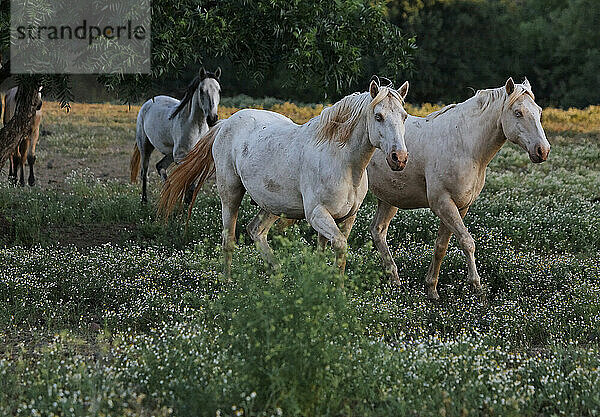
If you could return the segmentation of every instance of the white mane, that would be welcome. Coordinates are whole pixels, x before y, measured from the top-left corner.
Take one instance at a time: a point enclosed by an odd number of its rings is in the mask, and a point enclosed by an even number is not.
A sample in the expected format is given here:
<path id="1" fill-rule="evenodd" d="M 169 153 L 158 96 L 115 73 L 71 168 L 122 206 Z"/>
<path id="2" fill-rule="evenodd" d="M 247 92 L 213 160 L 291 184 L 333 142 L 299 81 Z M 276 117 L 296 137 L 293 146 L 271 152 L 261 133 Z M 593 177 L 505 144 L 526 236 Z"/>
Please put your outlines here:
<path id="1" fill-rule="evenodd" d="M 317 134 L 317 142 L 331 141 L 335 141 L 343 145 L 348 141 L 359 119 L 365 109 L 372 108 L 389 96 L 399 100 L 403 105 L 403 101 L 399 93 L 394 89 L 386 87 L 379 87 L 379 91 L 376 97 L 372 99 L 370 93 L 354 93 L 343 98 L 330 107 L 323 110 L 320 115 L 313 119 L 318 119 Z"/>

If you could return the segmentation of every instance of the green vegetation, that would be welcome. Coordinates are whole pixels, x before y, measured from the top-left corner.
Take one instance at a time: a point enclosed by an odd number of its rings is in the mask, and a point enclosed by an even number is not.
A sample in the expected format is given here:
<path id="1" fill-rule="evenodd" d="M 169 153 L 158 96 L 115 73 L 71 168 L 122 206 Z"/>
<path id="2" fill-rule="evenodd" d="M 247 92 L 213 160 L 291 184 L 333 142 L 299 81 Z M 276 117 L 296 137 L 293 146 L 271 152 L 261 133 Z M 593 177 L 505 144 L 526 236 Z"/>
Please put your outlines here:
<path id="1" fill-rule="evenodd" d="M 417 50 L 415 55 L 414 72 L 406 76 L 411 82 L 410 99 L 415 102 L 460 102 L 471 95 L 470 87 L 477 89 L 501 86 L 510 75 L 518 79 L 526 75 L 531 82 L 539 102 L 547 106 L 583 107 L 600 103 L 600 80 L 597 69 L 600 65 L 600 32 L 596 29 L 600 18 L 600 2 L 593 0 L 395 0 L 389 3 L 391 19 L 404 32 L 416 36 Z"/>
<path id="2" fill-rule="evenodd" d="M 388 287 L 367 228 L 376 207 L 368 196 L 351 236 L 348 269 L 342 289 L 331 252 L 316 252 L 315 235 L 305 222 L 270 234 L 282 271 L 270 276 L 244 229 L 257 209 L 246 199 L 241 210 L 239 247 L 234 258 L 232 282 L 224 281 L 221 274 L 219 198 L 209 185 L 199 197 L 186 234 L 182 216 L 165 225 L 155 220 L 154 206 L 140 206 L 140 186 L 125 184 L 135 113 L 123 106 L 74 105 L 70 115 L 59 114 L 58 104 L 49 103 L 38 154 L 40 188 L 19 189 L 0 182 L 0 378 L 0 415 L 32 416 L 143 415 L 212 416 L 329 415 L 334 416 L 597 415 L 600 409 L 600 264 L 600 203 L 593 201 L 600 196 L 600 149 L 596 108 L 583 112 L 548 110 L 549 137 L 553 147 L 548 163 L 534 166 L 520 149 L 508 143 L 491 164 L 485 189 L 465 219 L 477 242 L 477 260 L 487 296 L 482 300 L 467 288 L 465 259 L 452 241 L 440 275 L 440 303 L 427 302 L 422 283 L 432 252 L 438 220 L 427 210 L 399 212 L 387 235 L 400 270 L 401 288 Z M 317 109 L 275 102 L 255 104 L 279 108 L 303 121 Z M 155 201 L 160 184 L 154 172 L 149 201 Z M 58 178 L 59 166 L 68 173 Z"/>
<path id="3" fill-rule="evenodd" d="M 365 71 L 365 62 L 379 58 L 387 73 L 395 73 L 408 68 L 414 45 L 413 39 L 403 34 L 387 19 L 386 0 L 252 0 L 213 1 L 209 0 L 164 0 L 151 3 L 152 10 L 151 33 L 151 75 L 101 75 L 98 80 L 124 101 L 133 102 L 150 99 L 155 91 L 164 92 L 165 84 L 174 80 L 187 82 L 191 79 L 181 75 L 184 70 L 192 70 L 195 77 L 200 65 L 223 66 L 226 70 L 223 80 L 226 86 L 232 78 L 248 84 L 254 81 L 277 80 L 274 85 L 292 92 L 310 91 L 319 101 L 325 96 L 343 94 Z M 18 84 L 43 85 L 46 96 L 53 97 L 64 104 L 73 100 L 69 75 L 55 74 L 16 78 Z M 67 0 L 23 5 L 23 15 L 28 16 L 64 16 L 64 9 L 70 10 Z M 10 45 L 10 2 L 1 2 L 0 7 L 0 51 L 6 58 Z M 112 11 L 120 9 L 117 1 L 107 7 Z M 140 12 L 127 9 L 124 14 L 136 16 Z M 115 56 L 123 51 L 118 48 L 113 51 Z M 84 17 L 72 16 L 77 21 Z"/>

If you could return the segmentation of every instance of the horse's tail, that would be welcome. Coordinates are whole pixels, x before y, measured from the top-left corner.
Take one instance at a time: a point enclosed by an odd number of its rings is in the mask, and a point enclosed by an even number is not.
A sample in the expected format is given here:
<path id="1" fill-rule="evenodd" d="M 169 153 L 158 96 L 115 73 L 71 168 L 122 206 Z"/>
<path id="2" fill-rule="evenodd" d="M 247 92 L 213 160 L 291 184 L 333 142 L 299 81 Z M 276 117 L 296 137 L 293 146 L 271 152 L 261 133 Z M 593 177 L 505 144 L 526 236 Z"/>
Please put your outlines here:
<path id="1" fill-rule="evenodd" d="M 134 149 L 130 160 L 130 167 L 131 171 L 130 178 L 131 183 L 136 183 L 138 175 L 140 168 L 141 155 L 137 143 L 134 145 Z"/>
<path id="2" fill-rule="evenodd" d="M 158 204 L 158 212 L 166 221 L 174 210 L 182 204 L 185 198 L 187 192 L 190 187 L 197 182 L 188 209 L 188 221 L 191 215 L 192 208 L 198 193 L 204 183 L 215 171 L 214 159 L 212 153 L 212 148 L 216 137 L 222 125 L 223 124 L 219 123 L 207 132 L 187 155 L 169 175 L 163 187 Z"/>

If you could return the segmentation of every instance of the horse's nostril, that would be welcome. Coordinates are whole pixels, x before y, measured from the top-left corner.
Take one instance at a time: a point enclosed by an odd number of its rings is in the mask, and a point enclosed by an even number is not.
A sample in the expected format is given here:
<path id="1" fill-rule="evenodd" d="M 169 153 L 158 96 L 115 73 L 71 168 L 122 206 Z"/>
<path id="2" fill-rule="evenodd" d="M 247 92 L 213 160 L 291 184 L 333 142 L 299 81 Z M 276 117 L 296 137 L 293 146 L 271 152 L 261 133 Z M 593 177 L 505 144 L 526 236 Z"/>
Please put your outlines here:
<path id="1" fill-rule="evenodd" d="M 544 152 L 541 146 L 538 146 L 536 150 L 538 156 L 542 158 L 543 158 L 544 154 Z"/>
<path id="2" fill-rule="evenodd" d="M 393 152 L 391 156 L 391 157 L 394 162 L 398 162 L 399 161 L 397 153 Z"/>

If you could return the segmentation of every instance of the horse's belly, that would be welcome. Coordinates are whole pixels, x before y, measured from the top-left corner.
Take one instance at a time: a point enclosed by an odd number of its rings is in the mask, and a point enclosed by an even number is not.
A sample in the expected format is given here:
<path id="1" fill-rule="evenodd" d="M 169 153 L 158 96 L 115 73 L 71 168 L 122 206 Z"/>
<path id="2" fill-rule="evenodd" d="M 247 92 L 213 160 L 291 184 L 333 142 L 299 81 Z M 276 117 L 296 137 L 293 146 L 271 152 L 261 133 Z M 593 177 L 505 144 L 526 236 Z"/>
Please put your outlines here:
<path id="1" fill-rule="evenodd" d="M 294 195 L 294 193 L 288 193 L 283 189 L 279 189 L 280 185 L 270 179 L 265 181 L 265 188 L 261 188 L 250 186 L 244 184 L 245 188 L 252 199 L 257 205 L 267 211 L 276 215 L 292 219 L 301 219 L 305 217 L 303 202 L 301 195 Z"/>
<path id="2" fill-rule="evenodd" d="M 247 192 L 257 205 L 271 213 L 289 218 L 298 219 L 304 218 L 304 209 L 302 196 L 297 186 L 297 179 L 292 174 L 285 169 L 278 169 L 276 164 L 265 165 L 264 162 L 260 165 L 253 164 L 251 160 L 238 163 L 238 174 Z"/>

